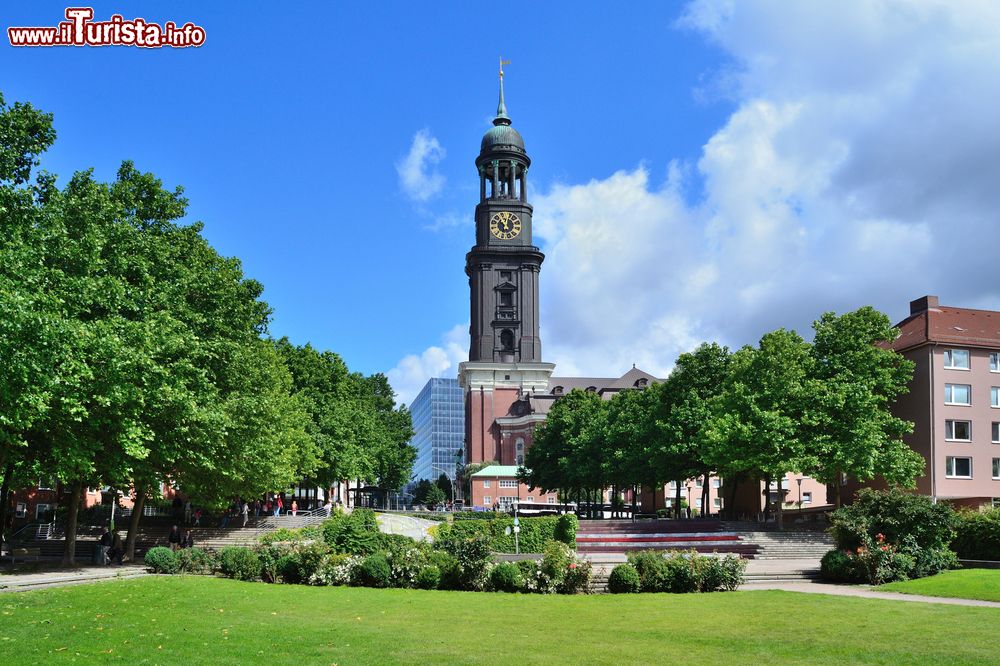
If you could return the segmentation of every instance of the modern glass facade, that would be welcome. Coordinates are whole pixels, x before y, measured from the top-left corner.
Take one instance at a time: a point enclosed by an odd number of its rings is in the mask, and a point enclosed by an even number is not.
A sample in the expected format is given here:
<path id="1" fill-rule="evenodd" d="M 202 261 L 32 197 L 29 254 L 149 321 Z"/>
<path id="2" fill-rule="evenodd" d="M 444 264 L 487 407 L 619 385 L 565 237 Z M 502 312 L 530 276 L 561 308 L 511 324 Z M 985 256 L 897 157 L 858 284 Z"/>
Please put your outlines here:
<path id="1" fill-rule="evenodd" d="M 418 451 L 413 471 L 413 484 L 422 479 L 435 480 L 444 472 L 454 481 L 457 462 L 464 462 L 464 411 L 463 392 L 457 379 L 431 378 L 410 405 L 414 434 L 409 443 Z"/>

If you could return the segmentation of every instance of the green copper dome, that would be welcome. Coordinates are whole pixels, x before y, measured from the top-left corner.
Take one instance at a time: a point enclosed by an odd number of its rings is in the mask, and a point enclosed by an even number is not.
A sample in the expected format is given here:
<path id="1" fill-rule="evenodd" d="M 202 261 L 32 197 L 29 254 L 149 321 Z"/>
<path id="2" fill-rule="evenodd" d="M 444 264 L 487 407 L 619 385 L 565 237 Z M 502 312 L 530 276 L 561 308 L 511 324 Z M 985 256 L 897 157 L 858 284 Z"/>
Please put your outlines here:
<path id="1" fill-rule="evenodd" d="M 481 148 L 481 153 L 484 153 L 495 150 L 514 150 L 518 152 L 524 153 L 525 149 L 523 139 L 517 130 L 507 124 L 496 124 L 487 131 L 482 139 Z"/>

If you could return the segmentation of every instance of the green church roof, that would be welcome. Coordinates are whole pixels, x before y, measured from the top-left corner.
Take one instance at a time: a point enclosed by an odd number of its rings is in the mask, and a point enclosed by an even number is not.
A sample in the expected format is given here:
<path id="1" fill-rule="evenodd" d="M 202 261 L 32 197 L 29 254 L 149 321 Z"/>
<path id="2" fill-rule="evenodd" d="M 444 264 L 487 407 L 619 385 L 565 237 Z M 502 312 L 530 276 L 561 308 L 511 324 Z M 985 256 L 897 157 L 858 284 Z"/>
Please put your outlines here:
<path id="1" fill-rule="evenodd" d="M 516 477 L 519 469 L 519 466 L 495 465 L 491 465 L 471 475 L 472 478 L 479 477 Z"/>

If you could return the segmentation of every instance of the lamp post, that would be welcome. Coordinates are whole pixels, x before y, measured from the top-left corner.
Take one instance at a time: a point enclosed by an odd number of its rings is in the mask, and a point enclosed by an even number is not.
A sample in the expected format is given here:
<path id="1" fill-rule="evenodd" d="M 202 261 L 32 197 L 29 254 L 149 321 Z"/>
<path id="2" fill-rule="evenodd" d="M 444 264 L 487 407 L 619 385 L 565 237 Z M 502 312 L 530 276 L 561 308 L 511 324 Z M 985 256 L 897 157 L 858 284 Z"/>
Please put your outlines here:
<path id="1" fill-rule="evenodd" d="M 798 487 L 798 507 L 801 512 L 802 506 L 802 479 L 803 478 L 799 477 L 796 479 Z"/>
<path id="2" fill-rule="evenodd" d="M 690 518 L 692 514 L 692 487 L 690 483 L 686 483 L 687 497 L 687 517 Z"/>
<path id="3" fill-rule="evenodd" d="M 432 464 L 432 468 L 441 472 L 451 481 L 452 499 L 452 508 L 454 508 L 455 496 L 455 479 L 448 477 L 448 473 L 445 469 L 438 466 Z"/>

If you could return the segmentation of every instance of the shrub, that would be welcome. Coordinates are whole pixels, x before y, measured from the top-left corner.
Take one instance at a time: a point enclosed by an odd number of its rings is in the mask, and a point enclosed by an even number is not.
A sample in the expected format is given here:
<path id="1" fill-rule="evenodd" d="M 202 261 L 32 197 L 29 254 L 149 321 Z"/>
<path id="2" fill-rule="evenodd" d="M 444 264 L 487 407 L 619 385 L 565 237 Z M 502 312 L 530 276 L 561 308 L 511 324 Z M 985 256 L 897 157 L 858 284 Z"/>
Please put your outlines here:
<path id="1" fill-rule="evenodd" d="M 639 592 L 641 587 L 639 575 L 634 566 L 630 564 L 619 564 L 613 568 L 610 574 L 608 582 L 608 591 L 615 594 L 626 593 L 634 593 Z"/>
<path id="2" fill-rule="evenodd" d="M 436 565 L 431 564 L 421 567 L 416 576 L 415 585 L 418 589 L 437 589 L 441 582 L 442 575 L 440 570 Z"/>
<path id="3" fill-rule="evenodd" d="M 288 551 L 280 559 L 278 563 L 281 577 L 284 582 L 293 584 L 308 583 L 313 575 L 317 572 L 324 558 L 329 552 L 329 548 L 323 543 L 305 543 L 298 544 Z"/>
<path id="4" fill-rule="evenodd" d="M 712 558 L 720 563 L 721 571 L 721 584 L 717 587 L 707 591 L 736 591 L 745 581 L 745 572 L 748 565 L 747 561 L 737 555 L 729 554 L 722 558 Z"/>
<path id="5" fill-rule="evenodd" d="M 957 516 L 956 533 L 952 546 L 960 558 L 967 559 L 990 560 L 1000 560 L 1000 509 L 993 509 L 981 512 L 969 510 L 960 511 Z"/>
<path id="6" fill-rule="evenodd" d="M 258 540 L 261 544 L 268 545 L 278 543 L 283 543 L 309 541 L 321 539 L 323 535 L 319 527 L 309 525 L 298 529 L 280 528 L 262 536 Z"/>
<path id="7" fill-rule="evenodd" d="M 433 566 L 437 568 L 440 576 L 438 587 L 446 590 L 457 590 L 462 589 L 462 577 L 458 559 L 449 553 L 441 550 L 437 550 L 430 553 L 428 558 L 429 566 Z"/>
<path id="8" fill-rule="evenodd" d="M 177 573 L 180 569 L 180 564 L 176 553 L 168 548 L 164 547 L 153 547 L 145 554 L 144 561 L 150 571 L 154 573 L 171 574 Z"/>
<path id="9" fill-rule="evenodd" d="M 570 548 L 561 542 L 554 541 L 546 547 L 540 564 L 540 567 L 543 573 L 557 589 L 562 584 L 569 566 L 573 561 L 573 553 Z"/>
<path id="10" fill-rule="evenodd" d="M 929 497 L 910 493 L 897 489 L 882 491 L 863 489 L 857 493 L 855 503 L 831 513 L 831 530 L 838 548 L 853 551 L 866 544 L 861 535 L 866 534 L 871 540 L 881 533 L 887 543 L 900 544 L 907 538 L 911 538 L 913 546 L 920 549 L 931 548 L 946 548 L 953 539 L 956 522 L 955 512 L 944 502 L 934 503 Z"/>
<path id="11" fill-rule="evenodd" d="M 256 550 L 261 566 L 261 577 L 263 581 L 270 583 L 275 583 L 279 582 L 279 578 L 285 561 L 289 556 L 289 548 L 276 545 L 264 545 L 257 548 Z"/>
<path id="12" fill-rule="evenodd" d="M 483 589 L 488 578 L 491 563 L 492 559 L 487 539 L 483 537 L 473 537 L 453 544 L 451 552 L 457 560 L 459 581 L 459 589 L 478 591 Z"/>
<path id="13" fill-rule="evenodd" d="M 666 554 L 655 551 L 642 551 L 628 554 L 628 561 L 635 569 L 639 579 L 640 590 L 644 592 L 669 592 L 673 593 L 708 592 L 724 590 L 729 591 L 735 590 L 743 583 L 746 562 L 736 556 L 717 557 L 700 555 L 694 549 L 687 552 L 670 551 Z"/>
<path id="14" fill-rule="evenodd" d="M 554 532 L 554 538 L 572 547 L 575 547 L 578 526 L 579 520 L 575 514 L 564 514 L 557 517 Z"/>
<path id="15" fill-rule="evenodd" d="M 224 575 L 239 580 L 258 580 L 261 575 L 261 562 L 256 552 L 247 547 L 226 547 L 220 552 L 219 559 L 220 569 Z"/>
<path id="16" fill-rule="evenodd" d="M 372 554 L 365 557 L 352 572 L 352 585 L 379 588 L 386 588 L 391 586 L 391 571 L 390 566 L 384 555 L 378 554 Z"/>
<path id="17" fill-rule="evenodd" d="M 558 591 L 564 594 L 589 593 L 589 589 L 592 575 L 592 566 L 589 561 L 581 559 L 575 559 L 568 564 Z"/>
<path id="18" fill-rule="evenodd" d="M 312 585 L 348 585 L 351 581 L 351 570 L 354 557 L 344 554 L 329 553 L 323 556 L 315 571 L 306 582 Z"/>
<path id="19" fill-rule="evenodd" d="M 823 579 L 832 582 L 850 583 L 862 581 L 861 574 L 858 572 L 855 560 L 846 551 L 835 549 L 827 552 L 821 560 L 821 575 Z"/>
<path id="20" fill-rule="evenodd" d="M 945 503 L 934 504 L 929 497 L 915 495 L 896 489 L 885 491 L 865 489 L 858 492 L 855 504 L 831 513 L 831 532 L 839 549 L 845 551 L 856 568 L 856 579 L 865 580 L 873 584 L 934 574 L 956 565 L 956 558 L 948 549 L 958 520 L 953 510 Z"/>
<path id="21" fill-rule="evenodd" d="M 179 568 L 180 572 L 196 574 L 211 574 L 215 567 L 216 563 L 214 555 L 210 552 L 199 548 L 185 548 L 176 553 Z"/>
<path id="22" fill-rule="evenodd" d="M 334 552 L 365 555 L 377 552 L 380 548 L 381 538 L 374 512 L 368 509 L 356 509 L 349 514 L 338 514 L 323 522 L 321 529 L 323 540 Z"/>
<path id="23" fill-rule="evenodd" d="M 500 562 L 490 571 L 489 588 L 494 591 L 501 592 L 516 592 L 520 590 L 523 584 L 521 570 L 515 562 Z"/>

